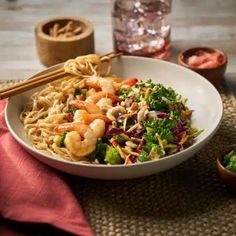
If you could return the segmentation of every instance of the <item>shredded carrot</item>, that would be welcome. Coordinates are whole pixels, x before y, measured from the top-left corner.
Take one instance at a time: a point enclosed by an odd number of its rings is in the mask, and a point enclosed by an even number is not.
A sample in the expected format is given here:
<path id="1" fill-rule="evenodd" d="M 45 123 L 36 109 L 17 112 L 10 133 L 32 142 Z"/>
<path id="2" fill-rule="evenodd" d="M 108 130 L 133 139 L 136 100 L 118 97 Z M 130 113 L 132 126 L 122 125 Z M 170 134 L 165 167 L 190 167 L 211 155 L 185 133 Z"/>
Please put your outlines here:
<path id="1" fill-rule="evenodd" d="M 186 117 L 190 117 L 193 111 L 194 110 L 184 110 L 186 111 L 182 111 L 183 115 Z"/>
<path id="2" fill-rule="evenodd" d="M 109 140 L 111 144 L 115 147 L 119 146 L 117 141 L 113 138 L 112 138 Z"/>
<path id="3" fill-rule="evenodd" d="M 111 80 L 116 83 L 119 83 L 123 81 L 121 78 L 115 77 L 110 77 Z"/>
<path id="4" fill-rule="evenodd" d="M 189 137 L 186 133 L 187 132 L 182 132 L 180 135 L 181 138 L 179 144 L 183 144 L 182 145 L 187 141 Z"/>
<path id="5" fill-rule="evenodd" d="M 131 164 L 132 163 L 129 157 L 129 155 L 126 155 L 124 164 L 127 165 L 127 164 Z"/>
<path id="6" fill-rule="evenodd" d="M 109 140 L 113 147 L 117 149 L 122 159 L 126 160 L 126 154 L 123 152 L 118 143 L 114 138 L 112 138 Z"/>
<path id="7" fill-rule="evenodd" d="M 120 155 L 122 159 L 126 160 L 126 155 L 122 150 L 119 145 L 116 147 L 119 152 Z"/>
<path id="8" fill-rule="evenodd" d="M 138 113 L 136 112 L 138 111 L 133 111 L 135 112 L 129 112 L 131 113 L 124 114 L 119 117 L 123 118 L 130 118 Z"/>

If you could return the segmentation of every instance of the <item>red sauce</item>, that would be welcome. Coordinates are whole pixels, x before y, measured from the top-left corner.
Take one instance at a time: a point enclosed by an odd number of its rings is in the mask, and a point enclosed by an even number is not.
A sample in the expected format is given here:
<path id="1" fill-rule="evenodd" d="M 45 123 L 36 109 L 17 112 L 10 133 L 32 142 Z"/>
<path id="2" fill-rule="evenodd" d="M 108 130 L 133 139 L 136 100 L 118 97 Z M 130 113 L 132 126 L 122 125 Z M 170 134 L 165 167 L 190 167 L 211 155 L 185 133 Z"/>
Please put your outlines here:
<path id="1" fill-rule="evenodd" d="M 203 50 L 198 50 L 200 51 L 197 51 L 191 56 L 187 58 L 186 57 L 185 63 L 192 67 L 197 68 L 203 68 L 201 69 L 208 68 L 213 68 L 223 64 L 224 60 L 224 55 L 217 51 L 212 52 L 208 52 Z"/>

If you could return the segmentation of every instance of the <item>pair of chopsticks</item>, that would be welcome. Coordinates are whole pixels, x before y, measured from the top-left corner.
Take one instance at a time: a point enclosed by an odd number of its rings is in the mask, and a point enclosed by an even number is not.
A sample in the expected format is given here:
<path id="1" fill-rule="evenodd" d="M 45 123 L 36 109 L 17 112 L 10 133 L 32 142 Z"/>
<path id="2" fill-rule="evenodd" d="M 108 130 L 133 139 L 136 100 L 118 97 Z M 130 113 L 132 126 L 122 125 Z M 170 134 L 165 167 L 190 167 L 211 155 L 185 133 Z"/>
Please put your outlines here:
<path id="1" fill-rule="evenodd" d="M 39 76 L 34 77 L 31 79 L 25 81 L 18 84 L 2 90 L 0 90 L 0 100 L 26 91 L 34 88 L 48 83 L 59 79 L 65 77 L 63 76 L 70 75 L 64 71 L 64 68 L 60 68 L 60 69 L 55 70 L 44 74 Z M 122 55 L 122 53 L 111 52 L 100 56 L 102 62 L 104 56 L 104 61 L 106 61 L 108 56 L 111 59 L 118 57 Z"/>

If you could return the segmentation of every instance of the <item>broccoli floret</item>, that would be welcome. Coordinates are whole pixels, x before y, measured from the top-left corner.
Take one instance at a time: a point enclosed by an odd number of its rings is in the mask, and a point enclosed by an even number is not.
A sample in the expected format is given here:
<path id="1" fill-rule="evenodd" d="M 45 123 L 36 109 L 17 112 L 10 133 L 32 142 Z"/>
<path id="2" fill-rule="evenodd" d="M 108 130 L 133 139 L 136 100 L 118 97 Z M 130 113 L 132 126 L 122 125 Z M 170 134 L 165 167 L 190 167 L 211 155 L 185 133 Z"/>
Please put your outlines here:
<path id="1" fill-rule="evenodd" d="M 59 143 L 60 147 L 65 147 L 65 143 L 64 143 L 67 132 L 64 132 L 60 137 L 60 142 Z"/>
<path id="2" fill-rule="evenodd" d="M 106 150 L 105 157 L 104 161 L 107 163 L 112 164 L 122 164 L 123 162 L 123 160 L 120 155 L 117 149 L 113 147 L 109 146 L 107 146 Z"/>
<path id="3" fill-rule="evenodd" d="M 151 152 L 150 150 L 149 156 L 153 159 L 159 158 L 165 155 L 165 151 L 161 149 L 162 148 L 158 145 L 154 144 L 152 146 Z"/>
<path id="4" fill-rule="evenodd" d="M 151 159 L 148 154 L 147 152 L 143 151 L 142 150 L 138 158 L 139 161 L 142 162 L 150 161 Z"/>
<path id="5" fill-rule="evenodd" d="M 154 143 L 149 142 L 147 143 L 143 146 L 143 150 L 148 153 L 151 151 L 153 144 Z"/>
<path id="6" fill-rule="evenodd" d="M 86 89 L 82 89 L 78 88 L 79 89 L 76 89 L 74 93 L 74 97 L 78 96 L 76 95 L 82 95 L 80 96 L 86 97 L 87 90 Z"/>
<path id="7" fill-rule="evenodd" d="M 175 125 L 175 121 L 168 119 L 160 119 L 150 122 L 144 122 L 143 124 L 147 131 L 144 136 L 145 140 L 148 142 L 156 143 L 156 135 L 154 135 L 158 133 L 160 135 L 161 139 L 164 139 L 168 141 L 172 141 L 173 139 L 173 135 L 171 130 L 173 129 Z"/>
<path id="8" fill-rule="evenodd" d="M 149 156 L 149 158 L 154 159 L 159 158 L 165 155 L 164 149 L 163 151 L 160 146 L 156 144 L 152 143 L 148 142 L 150 143 L 146 143 L 146 144 L 143 148 L 143 149 Z"/>
<path id="9" fill-rule="evenodd" d="M 53 140 L 56 145 L 60 147 L 65 147 L 65 145 L 64 141 L 66 136 L 66 132 L 63 133 L 59 135 L 57 135 L 53 138 L 55 139 Z"/>
<path id="10" fill-rule="evenodd" d="M 104 143 L 103 143 L 102 139 L 98 139 L 97 143 L 96 148 L 88 157 L 88 160 L 93 161 L 96 159 L 101 163 L 104 163 L 104 158 L 106 151 L 106 149 L 108 145 Z"/>

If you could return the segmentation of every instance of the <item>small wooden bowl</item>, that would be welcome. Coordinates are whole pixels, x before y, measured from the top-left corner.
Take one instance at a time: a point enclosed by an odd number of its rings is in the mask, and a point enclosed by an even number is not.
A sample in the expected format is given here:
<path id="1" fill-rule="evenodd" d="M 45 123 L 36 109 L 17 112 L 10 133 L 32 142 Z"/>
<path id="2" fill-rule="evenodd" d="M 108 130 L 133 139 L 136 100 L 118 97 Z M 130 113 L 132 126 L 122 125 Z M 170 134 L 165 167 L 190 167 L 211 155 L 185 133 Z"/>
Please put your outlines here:
<path id="1" fill-rule="evenodd" d="M 93 25 L 88 21 L 83 18 L 79 17 L 57 17 L 59 18 L 54 18 L 43 21 L 38 23 L 35 28 L 35 34 L 36 46 L 39 58 L 42 64 L 46 66 L 51 66 L 60 63 L 65 62 L 66 60 L 74 58 L 78 56 L 87 54 L 94 53 L 94 34 Z M 59 38 L 50 36 L 49 31 L 56 23 L 62 27 L 66 25 L 70 21 L 72 21 L 74 26 L 81 27 L 81 33 L 77 35 L 66 38 Z"/>
<path id="2" fill-rule="evenodd" d="M 236 172 L 231 171 L 225 168 L 222 163 L 224 156 L 232 150 L 232 146 L 231 148 L 227 148 L 226 151 L 225 151 L 217 157 L 216 161 L 216 165 L 219 175 L 220 176 L 222 180 L 228 188 L 232 191 L 236 193 Z"/>
<path id="3" fill-rule="evenodd" d="M 180 53 L 178 57 L 178 63 L 183 66 L 192 70 L 198 73 L 204 77 L 208 80 L 216 87 L 217 87 L 220 85 L 225 73 L 227 65 L 227 58 L 226 54 L 221 51 L 220 50 L 206 47 L 198 47 L 194 48 L 191 48 Z M 210 68 L 199 68 L 193 67 L 189 65 L 186 63 L 186 59 L 195 54 L 195 52 L 200 51 L 200 50 L 205 51 L 210 53 L 214 52 L 218 52 L 223 55 L 223 61 L 219 66 Z"/>

